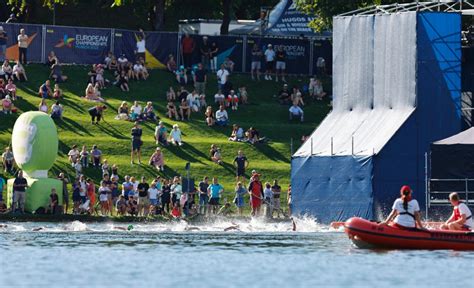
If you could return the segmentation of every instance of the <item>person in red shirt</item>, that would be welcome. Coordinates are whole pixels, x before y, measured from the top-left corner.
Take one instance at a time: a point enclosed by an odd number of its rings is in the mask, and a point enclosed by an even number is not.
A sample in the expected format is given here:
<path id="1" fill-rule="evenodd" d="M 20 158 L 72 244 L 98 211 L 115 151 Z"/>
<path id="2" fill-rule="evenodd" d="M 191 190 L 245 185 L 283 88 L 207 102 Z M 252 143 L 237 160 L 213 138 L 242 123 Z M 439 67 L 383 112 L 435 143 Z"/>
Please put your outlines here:
<path id="1" fill-rule="evenodd" d="M 187 32 L 181 42 L 181 52 L 183 56 L 184 65 L 187 69 L 191 68 L 192 62 L 192 55 L 195 48 L 195 44 L 194 40 L 190 36 Z"/>
<path id="2" fill-rule="evenodd" d="M 177 201 L 174 205 L 173 209 L 172 210 L 171 215 L 175 218 L 180 218 L 182 216 L 181 211 L 179 207 L 179 203 Z"/>
<path id="3" fill-rule="evenodd" d="M 96 189 L 95 185 L 92 180 L 93 179 L 88 179 L 87 182 L 87 196 L 90 202 L 89 210 L 91 214 L 94 212 L 95 202 L 96 202 L 95 189 Z"/>
<path id="4" fill-rule="evenodd" d="M 263 195 L 263 185 L 259 179 L 260 175 L 254 170 L 253 169 L 248 189 L 250 196 L 250 202 L 252 211 L 251 214 L 253 216 L 258 216 L 260 213 L 260 208 L 262 203 Z"/>

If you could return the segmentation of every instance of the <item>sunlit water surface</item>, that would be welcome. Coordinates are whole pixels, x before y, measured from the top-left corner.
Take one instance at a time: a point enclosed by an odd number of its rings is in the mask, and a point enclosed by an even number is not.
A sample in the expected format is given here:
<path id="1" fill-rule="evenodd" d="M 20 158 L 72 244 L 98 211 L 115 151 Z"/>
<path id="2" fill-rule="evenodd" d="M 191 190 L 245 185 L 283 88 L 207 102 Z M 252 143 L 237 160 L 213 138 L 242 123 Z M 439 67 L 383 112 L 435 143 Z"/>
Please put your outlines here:
<path id="1" fill-rule="evenodd" d="M 443 286 L 473 287 L 474 252 L 436 251 L 385 251 L 363 250 L 353 247 L 344 233 L 317 224 L 313 219 L 296 219 L 297 232 L 293 232 L 291 223 L 266 223 L 258 220 L 233 222 L 223 220 L 210 223 L 193 225 L 185 222 L 134 224 L 132 231 L 123 231 L 129 224 L 82 223 L 77 221 L 70 223 L 2 223 L 8 225 L 0 229 L 0 286 L 57 287 L 113 287 L 223 287 L 291 287 L 330 286 L 414 287 Z M 225 232 L 224 229 L 232 226 L 236 229 Z"/>

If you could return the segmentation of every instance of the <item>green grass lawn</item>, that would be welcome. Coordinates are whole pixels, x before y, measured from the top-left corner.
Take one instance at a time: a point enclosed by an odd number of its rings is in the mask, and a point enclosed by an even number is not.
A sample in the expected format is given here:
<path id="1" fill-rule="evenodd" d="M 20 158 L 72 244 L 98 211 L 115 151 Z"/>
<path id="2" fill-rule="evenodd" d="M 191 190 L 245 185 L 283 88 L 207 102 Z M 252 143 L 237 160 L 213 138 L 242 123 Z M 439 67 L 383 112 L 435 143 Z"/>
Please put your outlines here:
<path id="1" fill-rule="evenodd" d="M 310 134 L 330 110 L 327 101 L 310 103 L 305 106 L 305 123 L 288 122 L 288 107 L 279 105 L 274 97 L 281 88 L 282 84 L 271 81 L 253 82 L 248 75 L 231 75 L 231 81 L 236 88 L 245 83 L 249 96 L 250 105 L 240 106 L 238 111 L 228 110 L 230 122 L 240 124 L 245 130 L 252 126 L 256 127 L 262 135 L 271 139 L 269 144 L 252 145 L 244 143 L 235 143 L 227 140 L 232 128 L 207 127 L 203 112 L 193 113 L 190 121 L 178 122 L 183 133 L 184 146 L 180 147 L 169 146 L 163 149 L 166 164 L 164 173 L 159 173 L 152 167 L 146 164 L 150 156 L 156 147 L 153 137 L 155 123 L 143 123 L 142 165 L 130 165 L 131 130 L 133 123 L 114 119 L 118 107 L 122 101 L 128 101 L 130 106 L 132 101 L 138 100 L 144 108 L 146 101 L 152 101 L 159 117 L 169 129 L 176 121 L 166 118 L 165 114 L 166 98 L 165 92 L 169 86 L 178 87 L 172 74 L 163 71 L 153 70 L 148 81 L 132 82 L 130 86 L 130 92 L 122 92 L 116 87 L 109 87 L 102 91 L 102 97 L 106 99 L 108 108 L 105 114 L 105 121 L 98 125 L 92 125 L 87 110 L 95 104 L 82 98 L 86 87 L 88 66 L 65 66 L 62 72 L 69 77 L 68 82 L 60 85 L 65 97 L 61 102 L 65 108 L 63 121 L 56 121 L 59 135 L 59 153 L 56 163 L 50 171 L 50 177 L 55 177 L 62 170 L 72 179 L 75 174 L 67 159 L 67 154 L 73 144 L 86 145 L 89 151 L 93 144 L 97 144 L 110 166 L 115 163 L 119 168 L 119 174 L 122 181 L 124 175 L 145 176 L 149 179 L 157 175 L 170 178 L 176 175 L 185 175 L 185 163 L 191 161 L 191 175 L 197 182 L 204 176 L 217 176 L 225 189 L 225 197 L 232 201 L 235 182 L 235 170 L 232 166 L 232 161 L 240 148 L 248 158 L 250 163 L 248 172 L 255 169 L 262 173 L 263 181 L 279 180 L 283 189 L 287 188 L 290 178 L 291 139 L 293 139 L 293 152 L 299 147 L 301 136 Z M 48 67 L 37 64 L 30 64 L 26 68 L 29 81 L 25 83 L 17 83 L 19 99 L 15 104 L 21 112 L 36 110 L 41 99 L 37 96 L 38 87 L 45 81 L 49 74 Z M 2 149 L 11 142 L 11 131 L 18 115 L 0 115 L 0 145 Z M 225 164 L 221 166 L 213 163 L 207 156 L 211 143 L 220 146 Z M 207 102 L 214 105 L 213 96 L 217 89 L 216 79 L 213 74 L 207 84 Z M 302 85 L 308 83 L 308 77 L 288 77 L 289 85 Z M 93 178 L 98 183 L 102 174 L 98 169 L 89 168 L 85 170 L 86 176 Z M 326 78 L 325 85 L 326 89 L 330 89 L 330 84 Z M 48 100 L 48 106 L 53 105 L 53 100 Z M 282 201 L 287 200 L 284 194 Z M 106 75 L 110 80 L 112 75 Z"/>

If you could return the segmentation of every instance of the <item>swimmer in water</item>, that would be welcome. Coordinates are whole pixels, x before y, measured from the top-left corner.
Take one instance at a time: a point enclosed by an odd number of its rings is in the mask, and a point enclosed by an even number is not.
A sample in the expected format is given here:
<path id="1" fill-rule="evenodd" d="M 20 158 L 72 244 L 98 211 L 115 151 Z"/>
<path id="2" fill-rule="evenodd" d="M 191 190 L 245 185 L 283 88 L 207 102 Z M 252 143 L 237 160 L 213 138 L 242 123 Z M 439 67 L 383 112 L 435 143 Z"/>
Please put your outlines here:
<path id="1" fill-rule="evenodd" d="M 43 227 L 37 227 L 35 228 L 34 228 L 31 230 L 35 232 L 43 230 L 45 228 Z"/>
<path id="2" fill-rule="evenodd" d="M 183 230 L 188 231 L 200 231 L 201 229 L 199 227 L 193 226 L 188 226 Z"/>
<path id="3" fill-rule="evenodd" d="M 0 228 L 6 228 L 9 226 L 5 224 L 0 224 Z"/>
<path id="4" fill-rule="evenodd" d="M 294 219 L 292 218 L 291 217 L 292 223 L 292 231 L 296 231 L 296 223 Z"/>
<path id="5" fill-rule="evenodd" d="M 128 225 L 127 227 L 123 227 L 117 226 L 118 227 L 113 227 L 113 229 L 124 231 L 130 231 L 134 229 L 133 225 Z"/>
<path id="6" fill-rule="evenodd" d="M 232 230 L 241 231 L 239 225 L 232 222 L 231 223 L 232 225 L 224 229 L 224 232 L 230 231 Z"/>

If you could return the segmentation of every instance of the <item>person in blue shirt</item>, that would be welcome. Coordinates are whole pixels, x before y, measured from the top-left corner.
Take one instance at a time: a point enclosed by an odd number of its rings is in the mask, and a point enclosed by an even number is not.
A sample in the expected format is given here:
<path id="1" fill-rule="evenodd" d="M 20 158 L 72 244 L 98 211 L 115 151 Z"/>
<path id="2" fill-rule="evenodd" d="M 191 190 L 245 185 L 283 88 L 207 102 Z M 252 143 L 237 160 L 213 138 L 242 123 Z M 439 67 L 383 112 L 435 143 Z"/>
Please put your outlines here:
<path id="1" fill-rule="evenodd" d="M 224 188 L 218 182 L 217 176 L 213 178 L 213 182 L 208 188 L 208 193 L 210 197 L 209 204 L 212 208 L 211 210 L 213 214 L 217 214 L 219 207 L 219 201 L 221 196 L 224 191 Z"/>
<path id="2" fill-rule="evenodd" d="M 1 174 L 0 176 L 0 205 L 3 204 L 3 192 L 5 189 L 5 182 Z"/>

